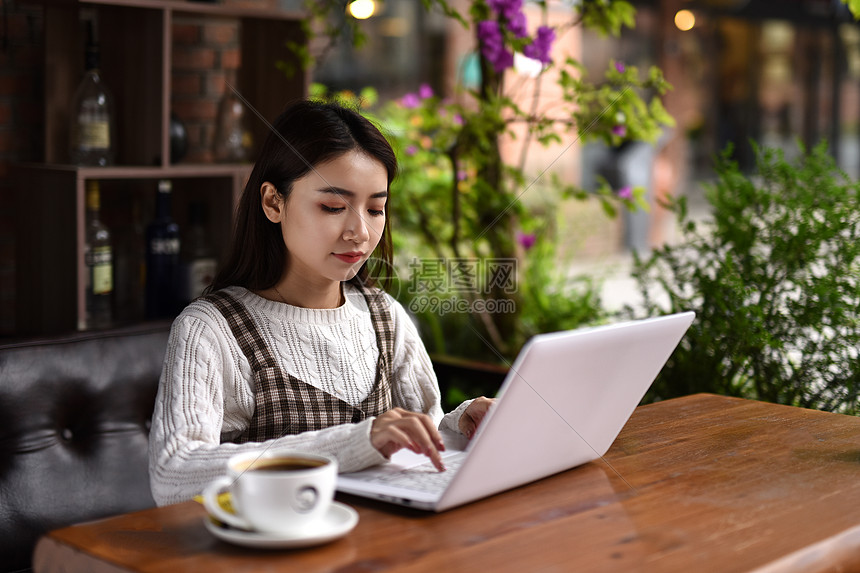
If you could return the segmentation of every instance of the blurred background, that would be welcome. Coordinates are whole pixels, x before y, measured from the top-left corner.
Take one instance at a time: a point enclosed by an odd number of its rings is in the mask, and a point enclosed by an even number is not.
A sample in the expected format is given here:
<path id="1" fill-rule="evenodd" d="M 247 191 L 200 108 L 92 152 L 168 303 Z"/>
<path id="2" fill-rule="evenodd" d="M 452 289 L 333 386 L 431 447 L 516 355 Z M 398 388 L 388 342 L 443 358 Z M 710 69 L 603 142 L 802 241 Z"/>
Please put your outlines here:
<path id="1" fill-rule="evenodd" d="M 686 196 L 692 212 L 708 210 L 701 189 L 712 177 L 713 156 L 729 142 L 735 143 L 734 155 L 742 169 L 752 169 L 754 160 L 748 139 L 795 154 L 798 140 L 810 146 L 824 139 L 839 166 L 854 179 L 860 170 L 860 29 L 843 4 L 836 0 L 664 0 L 635 2 L 635 27 L 614 38 L 576 27 L 557 39 L 556 49 L 568 51 L 584 65 L 584 74 L 601 74 L 611 59 L 640 67 L 659 66 L 673 88 L 662 100 L 676 124 L 661 135 L 638 164 L 646 167 L 650 212 L 595 218 L 593 205 L 575 201 L 562 205 L 571 235 L 565 238 L 575 270 L 601 275 L 607 304 L 623 303 L 630 292 L 626 271 L 631 249 L 645 252 L 676 237 L 674 216 L 658 206 L 661 197 Z M 319 82 L 334 90 L 359 91 L 374 86 L 381 101 L 396 100 L 426 84 L 441 97 L 451 93 L 454 85 L 475 82 L 476 64 L 474 34 L 438 11 L 426 11 L 420 0 L 368 2 L 358 26 L 367 39 L 365 45 L 354 47 L 346 21 L 357 17 L 346 10 L 334 13 L 329 24 L 341 32 L 333 46 L 310 46 L 318 55 L 307 82 Z M 15 233 L 14 195 L 28 192 L 11 184 L 10 166 L 44 159 L 45 68 L 53 63 L 46 60 L 44 10 L 39 3 L 3 0 L 0 36 L 0 336 L 16 334 L 16 242 L 28 239 Z M 185 14 L 172 21 L 172 80 L 171 107 L 188 132 L 185 162 L 211 162 L 217 108 L 224 95 L 224 83 L 240 66 L 240 28 L 228 19 L 204 19 Z M 607 153 L 604 144 L 573 142 L 571 146 L 532 153 L 527 171 L 537 174 L 550 166 L 564 177 L 588 188 Z M 263 8 L 295 9 L 289 0 L 253 0 L 234 4 Z M 571 2 L 549 2 L 549 16 L 570 14 Z M 525 3 L 530 18 L 540 18 L 540 11 Z M 450 5 L 465 11 L 468 3 L 453 1 Z M 40 204 L 38 191 L 31 196 L 34 209 Z"/>

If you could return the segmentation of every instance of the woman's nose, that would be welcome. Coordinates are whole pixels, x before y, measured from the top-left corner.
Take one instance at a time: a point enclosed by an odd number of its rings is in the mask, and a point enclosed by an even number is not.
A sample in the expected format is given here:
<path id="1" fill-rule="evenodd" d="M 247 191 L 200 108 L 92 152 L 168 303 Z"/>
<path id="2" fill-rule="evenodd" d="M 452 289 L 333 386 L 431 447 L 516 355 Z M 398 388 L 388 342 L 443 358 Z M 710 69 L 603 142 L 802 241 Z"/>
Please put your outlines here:
<path id="1" fill-rule="evenodd" d="M 370 236 L 368 228 L 368 224 L 360 212 L 354 211 L 348 219 L 348 223 L 344 233 L 344 239 L 357 243 L 367 242 Z"/>

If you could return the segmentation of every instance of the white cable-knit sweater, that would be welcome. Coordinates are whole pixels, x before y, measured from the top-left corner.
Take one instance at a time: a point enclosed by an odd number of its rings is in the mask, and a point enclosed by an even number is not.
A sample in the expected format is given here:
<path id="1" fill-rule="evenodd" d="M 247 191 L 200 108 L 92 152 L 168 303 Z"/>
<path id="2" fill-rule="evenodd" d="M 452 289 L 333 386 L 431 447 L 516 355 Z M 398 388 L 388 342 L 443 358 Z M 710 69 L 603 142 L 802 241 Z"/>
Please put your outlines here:
<path id="1" fill-rule="evenodd" d="M 386 460 L 370 443 L 370 428 L 374 418 L 259 443 L 236 444 L 229 442 L 248 427 L 255 408 L 252 370 L 222 314 L 210 303 L 198 300 L 187 307 L 173 323 L 155 405 L 150 438 L 150 480 L 154 500 L 160 505 L 184 501 L 200 493 L 207 483 L 225 472 L 227 458 L 238 452 L 273 447 L 325 453 L 336 457 L 341 471 L 355 471 Z M 230 287 L 225 291 L 244 304 L 282 369 L 295 377 L 356 406 L 369 394 L 375 381 L 378 352 L 376 336 L 363 294 L 344 282 L 345 304 L 335 309 L 307 309 L 267 300 L 241 287 Z M 468 402 L 443 417 L 438 386 L 431 362 L 412 322 L 401 305 L 389 297 L 394 329 L 394 358 L 391 385 L 393 406 L 429 414 L 440 427 L 457 432 L 458 420 Z"/>

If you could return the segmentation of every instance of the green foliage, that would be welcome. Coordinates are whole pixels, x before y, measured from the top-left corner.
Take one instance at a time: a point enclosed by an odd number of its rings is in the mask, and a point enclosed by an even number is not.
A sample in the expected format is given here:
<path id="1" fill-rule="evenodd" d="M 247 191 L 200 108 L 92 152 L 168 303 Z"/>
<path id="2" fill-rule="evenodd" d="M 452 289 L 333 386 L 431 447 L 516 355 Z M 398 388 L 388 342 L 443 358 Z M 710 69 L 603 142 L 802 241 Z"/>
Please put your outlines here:
<path id="1" fill-rule="evenodd" d="M 742 175 L 727 150 L 717 161 L 717 181 L 707 189 L 707 197 L 713 209 L 713 218 L 702 224 L 690 219 L 683 200 L 673 205 L 682 226 L 683 242 L 657 250 L 646 260 L 636 260 L 634 272 L 651 315 L 694 309 L 698 313 L 693 325 L 651 389 L 650 399 L 662 399 L 702 391 L 733 395 L 799 406 L 858 414 L 860 382 L 860 236 L 860 186 L 844 177 L 822 143 L 790 164 L 779 151 L 755 147 L 758 162 L 754 176 Z"/>
<path id="2" fill-rule="evenodd" d="M 846 4 L 853 16 L 854 16 L 855 20 L 860 19 L 860 0 L 843 0 L 843 3 Z"/>
<path id="3" fill-rule="evenodd" d="M 631 4 L 623 0 L 583 0 L 579 6 L 584 25 L 590 29 L 596 30 L 605 36 L 611 35 L 616 37 L 620 35 L 622 27 L 634 28 L 635 9 Z"/>
<path id="4" fill-rule="evenodd" d="M 337 42 L 346 39 L 355 47 L 360 47 L 366 43 L 367 39 L 357 19 L 344 16 L 351 0 L 302 0 L 302 8 L 306 16 L 301 22 L 303 41 L 286 41 L 285 45 L 296 61 L 277 60 L 274 66 L 288 77 L 293 77 L 316 64 L 319 59 L 323 59 Z M 314 38 L 321 38 L 323 47 L 318 54 L 312 53 L 309 48 Z M 443 4 L 443 0 L 436 0 Z"/>
<path id="5" fill-rule="evenodd" d="M 605 81 L 600 85 L 596 86 L 588 82 L 581 74 L 572 73 L 580 67 L 574 60 L 568 58 L 567 69 L 562 69 L 559 84 L 562 88 L 565 101 L 573 103 L 570 127 L 578 128 L 580 137 L 585 140 L 600 139 L 609 145 L 616 146 L 625 141 L 654 141 L 660 134 L 663 126 L 674 126 L 674 120 L 669 116 L 658 97 L 653 97 L 646 103 L 639 93 L 650 93 L 662 96 L 671 88 L 658 68 L 651 66 L 647 78 L 641 80 L 639 70 L 634 66 L 625 66 L 619 62 L 611 61 L 605 76 Z M 613 131 L 616 126 L 623 127 L 623 136 Z"/>
<path id="6" fill-rule="evenodd" d="M 559 272 L 558 257 L 554 247 L 555 241 L 546 237 L 537 239 L 534 245 L 525 253 L 522 274 L 522 310 L 520 318 L 524 332 L 529 336 L 540 333 L 573 329 L 586 324 L 594 324 L 605 321 L 607 317 L 602 307 L 600 296 L 600 286 L 590 276 L 568 277 Z"/>
<path id="7" fill-rule="evenodd" d="M 648 209 L 644 188 L 613 189 L 605 180 L 592 193 L 550 174 L 526 172 L 527 156 L 534 143 L 545 146 L 599 139 L 614 147 L 633 140 L 655 141 L 664 126 L 674 124 L 659 100 L 670 87 L 656 67 L 643 74 L 635 67 L 612 61 L 598 85 L 591 83 L 577 60 L 552 61 L 550 48 L 555 38 L 572 26 L 582 24 L 604 33 L 618 35 L 624 26 L 633 27 L 635 8 L 624 0 L 588 0 L 570 8 L 570 21 L 552 28 L 528 23 L 521 11 L 515 17 L 484 0 L 471 0 L 461 13 L 445 0 L 422 0 L 426 9 L 438 9 L 475 33 L 474 53 L 480 64 L 480 85 L 459 85 L 444 99 L 425 86 L 417 93 L 377 106 L 373 94 L 325 94 L 325 88 L 314 86 L 313 97 L 331 97 L 352 103 L 373 118 L 392 143 L 399 160 L 400 174 L 393 184 L 390 211 L 396 251 L 409 254 L 409 259 L 399 261 L 398 274 L 412 277 L 416 271 L 408 266 L 411 259 L 444 261 L 449 269 L 463 261 L 505 260 L 517 263 L 516 288 L 499 284 L 490 277 L 478 275 L 476 291 L 433 293 L 451 303 L 464 296 L 468 302 L 497 301 L 513 304 L 513 312 L 478 311 L 473 303 L 465 312 L 441 313 L 415 308 L 432 351 L 495 357 L 514 357 L 524 341 L 535 332 L 568 328 L 601 318 L 597 286 L 584 279 L 571 280 L 560 270 L 554 231 L 557 207 L 564 199 L 598 200 L 609 217 L 621 210 Z M 514 55 L 530 58 L 534 75 L 521 74 L 514 65 Z M 331 10 L 339 3 L 330 1 L 317 6 L 315 16 Z M 537 212 L 525 201 L 538 197 L 548 205 Z M 541 21 L 548 22 L 548 2 L 535 2 L 544 13 Z M 552 77 L 558 89 L 540 89 Z M 413 302 L 404 290 L 402 303 Z M 520 240 L 528 234 L 528 245 Z"/>

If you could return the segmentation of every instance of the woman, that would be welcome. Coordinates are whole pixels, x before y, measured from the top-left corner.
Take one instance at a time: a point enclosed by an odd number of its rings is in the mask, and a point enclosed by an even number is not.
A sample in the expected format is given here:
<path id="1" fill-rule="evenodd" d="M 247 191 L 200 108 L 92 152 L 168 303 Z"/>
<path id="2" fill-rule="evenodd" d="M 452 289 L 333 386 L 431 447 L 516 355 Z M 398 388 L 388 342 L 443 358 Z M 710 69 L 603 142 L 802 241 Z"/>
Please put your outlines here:
<path id="1" fill-rule="evenodd" d="M 231 251 L 207 295 L 189 305 L 173 323 L 154 413 L 150 442 L 150 476 L 153 495 L 159 505 L 183 501 L 199 493 L 208 482 L 223 473 L 227 459 L 239 451 L 276 446 L 329 454 L 338 460 L 340 471 L 354 471 L 383 462 L 402 447 L 427 455 L 441 472 L 444 468 L 440 453 L 444 448 L 438 428 L 442 427 L 471 436 L 492 401 L 485 398 L 467 402 L 443 417 L 435 374 L 416 330 L 402 306 L 372 284 L 366 264 L 371 255 L 391 265 L 390 230 L 386 224 L 390 186 L 397 169 L 394 152 L 377 128 L 357 113 L 335 104 L 302 101 L 293 105 L 278 118 L 263 146 L 240 201 Z"/>

